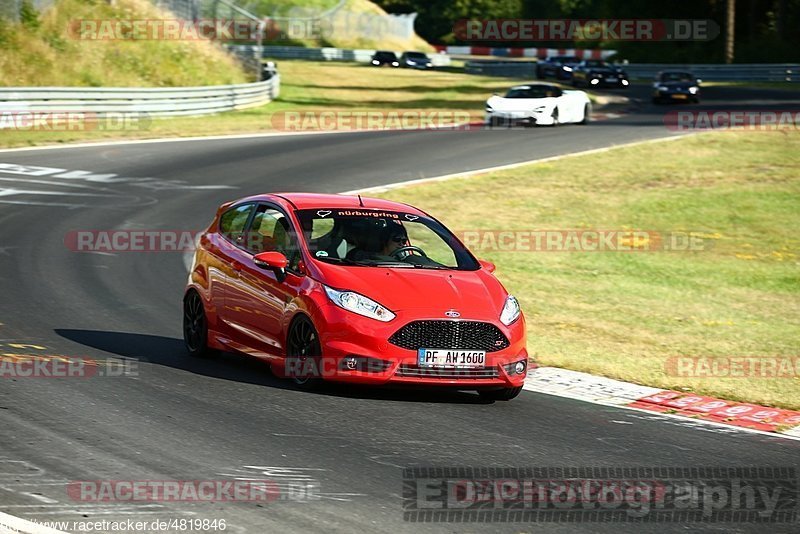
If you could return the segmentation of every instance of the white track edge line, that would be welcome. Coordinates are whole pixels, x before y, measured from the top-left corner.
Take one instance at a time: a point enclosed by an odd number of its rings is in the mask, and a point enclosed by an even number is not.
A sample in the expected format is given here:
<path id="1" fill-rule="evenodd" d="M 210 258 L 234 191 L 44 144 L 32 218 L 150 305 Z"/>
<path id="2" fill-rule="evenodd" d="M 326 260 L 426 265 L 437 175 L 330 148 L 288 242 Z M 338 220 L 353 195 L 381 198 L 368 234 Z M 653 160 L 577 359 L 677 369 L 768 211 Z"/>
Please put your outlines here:
<path id="1" fill-rule="evenodd" d="M 343 195 L 352 195 L 364 193 L 378 193 L 409 186 L 432 182 L 445 181 L 458 178 L 465 178 L 487 173 L 513 169 L 529 165 L 544 163 L 580 156 L 602 153 L 618 149 L 654 143 L 665 142 L 684 138 L 690 135 L 699 135 L 697 133 L 681 134 L 664 137 L 636 141 L 604 147 L 586 150 L 565 154 L 534 159 L 515 163 L 489 167 L 430 177 L 396 182 L 379 186 L 374 186 L 342 192 Z"/>

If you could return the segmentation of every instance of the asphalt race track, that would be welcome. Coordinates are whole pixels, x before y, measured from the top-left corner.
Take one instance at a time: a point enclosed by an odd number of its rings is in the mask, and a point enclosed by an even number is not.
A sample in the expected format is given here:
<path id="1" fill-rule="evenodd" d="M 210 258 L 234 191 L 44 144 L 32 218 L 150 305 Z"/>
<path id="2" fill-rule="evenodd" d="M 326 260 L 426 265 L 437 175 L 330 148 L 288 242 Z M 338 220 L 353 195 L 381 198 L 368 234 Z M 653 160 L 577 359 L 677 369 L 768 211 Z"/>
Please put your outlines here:
<path id="1" fill-rule="evenodd" d="M 404 523 L 402 467 L 429 466 L 732 466 L 800 467 L 800 442 L 670 419 L 528 392 L 509 403 L 484 404 L 473 393 L 358 389 L 331 386 L 318 393 L 305 393 L 274 377 L 260 364 L 232 354 L 212 361 L 190 360 L 181 341 L 181 298 L 187 275 L 184 255 L 171 252 L 100 254 L 70 252 L 63 242 L 68 231 L 95 229 L 202 230 L 221 202 L 250 194 L 290 190 L 335 192 L 510 163 L 670 135 L 662 120 L 667 108 L 644 104 L 638 112 L 592 125 L 507 131 L 439 131 L 360 133 L 121 145 L 89 148 L 0 152 L 0 162 L 116 175 L 95 180 L 14 174 L 12 167 L 0 167 L 0 352 L 130 359 L 136 363 L 134 376 L 67 379 L 0 378 L 0 510 L 27 519 L 50 520 L 189 518 L 226 519 L 228 532 L 334 532 L 465 531 L 469 532 L 576 531 L 680 531 L 689 527 L 679 523 L 493 523 Z M 263 503 L 93 503 L 72 501 L 65 489 L 70 480 L 231 480 L 244 477 L 299 483 L 317 481 L 320 499 Z M 800 95 L 789 92 L 709 88 L 699 109 L 800 109 Z M 705 524 L 701 528 L 727 532 L 761 531 L 757 524 Z M 771 531 L 793 531 L 797 525 L 772 525 Z M 645 88 L 632 89 L 645 100 Z"/>

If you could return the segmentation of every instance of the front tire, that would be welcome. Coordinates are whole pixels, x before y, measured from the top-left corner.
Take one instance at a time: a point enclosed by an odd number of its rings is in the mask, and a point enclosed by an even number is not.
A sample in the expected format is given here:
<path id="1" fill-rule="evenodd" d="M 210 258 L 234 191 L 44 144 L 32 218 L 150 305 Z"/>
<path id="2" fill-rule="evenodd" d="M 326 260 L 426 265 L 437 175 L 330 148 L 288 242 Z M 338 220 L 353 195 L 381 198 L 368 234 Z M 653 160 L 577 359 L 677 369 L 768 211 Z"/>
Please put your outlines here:
<path id="1" fill-rule="evenodd" d="M 588 124 L 591 120 L 591 108 L 590 104 L 586 103 L 584 107 L 583 117 L 579 124 L 584 125 Z"/>
<path id="2" fill-rule="evenodd" d="M 556 106 L 551 114 L 552 122 L 551 127 L 555 127 L 559 125 L 559 115 L 557 106 Z"/>
<path id="3" fill-rule="evenodd" d="M 322 383 L 321 371 L 322 359 L 322 352 L 318 334 L 311 320 L 304 316 L 299 316 L 292 324 L 287 337 L 287 366 L 291 371 L 287 374 L 293 381 L 298 388 L 305 390 L 317 389 Z"/>
<path id="4" fill-rule="evenodd" d="M 184 299 L 183 332 L 186 349 L 190 356 L 200 358 L 207 358 L 216 356 L 219 352 L 214 349 L 211 349 L 208 344 L 208 323 L 202 299 L 197 291 L 191 290 Z"/>
<path id="5" fill-rule="evenodd" d="M 479 395 L 486 400 L 499 401 L 508 401 L 517 397 L 524 388 L 520 385 L 519 387 L 498 389 L 494 390 L 483 390 L 479 391 Z"/>

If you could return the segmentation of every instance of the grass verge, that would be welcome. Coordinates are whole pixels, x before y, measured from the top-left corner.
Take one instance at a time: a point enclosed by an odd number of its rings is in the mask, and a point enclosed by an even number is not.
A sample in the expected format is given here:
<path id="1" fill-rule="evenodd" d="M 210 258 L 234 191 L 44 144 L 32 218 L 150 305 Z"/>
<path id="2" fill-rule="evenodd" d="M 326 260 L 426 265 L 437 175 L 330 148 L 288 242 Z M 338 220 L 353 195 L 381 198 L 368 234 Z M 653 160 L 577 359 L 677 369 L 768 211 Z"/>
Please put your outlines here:
<path id="1" fill-rule="evenodd" d="M 23 24 L 12 24 L 0 18 L 0 86 L 161 87 L 243 83 L 249 80 L 237 61 L 215 44 L 204 41 L 129 41 L 117 39 L 103 40 L 81 40 L 69 29 L 75 21 L 88 20 L 163 19 L 173 17 L 145 0 L 117 0 L 113 6 L 104 0 L 57 0 L 54 6 L 35 19 Z"/>
<path id="2" fill-rule="evenodd" d="M 682 356 L 721 359 L 732 357 L 794 358 L 795 366 L 800 348 L 800 213 L 800 133 L 726 132 L 695 136 L 663 144 L 647 144 L 463 179 L 417 185 L 382 193 L 384 197 L 414 204 L 432 213 L 454 230 L 500 230 L 639 229 L 664 232 L 691 232 L 701 240 L 701 249 L 690 252 L 503 252 L 485 242 L 473 250 L 477 255 L 497 263 L 498 274 L 511 292 L 519 297 L 528 320 L 529 351 L 540 364 L 567 368 L 663 388 L 680 389 L 726 398 L 800 410 L 800 377 L 796 366 L 784 378 L 722 378 L 678 376 L 669 366 L 670 357 Z"/>
<path id="3" fill-rule="evenodd" d="M 401 110 L 427 112 L 444 111 L 468 113 L 473 120 L 482 119 L 485 100 L 494 92 L 500 92 L 519 82 L 511 79 L 476 76 L 453 72 L 382 68 L 349 63 L 294 61 L 286 60 L 278 64 L 282 82 L 280 99 L 261 107 L 204 117 L 161 119 L 131 124 L 123 128 L 63 131 L 4 130 L 0 143 L 8 147 L 83 141 L 253 133 L 274 131 L 273 115 L 289 111 L 397 111 Z"/>

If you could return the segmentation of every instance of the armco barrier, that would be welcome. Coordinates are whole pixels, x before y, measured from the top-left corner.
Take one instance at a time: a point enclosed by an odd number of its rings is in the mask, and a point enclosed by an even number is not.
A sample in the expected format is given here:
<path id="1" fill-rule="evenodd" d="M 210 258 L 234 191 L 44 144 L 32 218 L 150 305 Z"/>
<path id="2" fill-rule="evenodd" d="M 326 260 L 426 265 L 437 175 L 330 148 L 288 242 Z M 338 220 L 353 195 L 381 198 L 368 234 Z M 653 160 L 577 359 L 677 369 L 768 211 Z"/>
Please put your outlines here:
<path id="1" fill-rule="evenodd" d="M 703 80 L 710 81 L 758 81 L 781 82 L 800 82 L 800 64 L 685 64 L 681 65 L 671 64 L 629 64 L 622 66 L 631 78 L 652 80 L 658 72 L 665 70 L 687 70 Z"/>
<path id="2" fill-rule="evenodd" d="M 0 87 L 0 113 L 28 111 L 91 112 L 100 115 L 107 113 L 144 113 L 152 117 L 189 116 L 210 114 L 258 106 L 270 102 L 280 94 L 280 76 L 276 75 L 266 81 L 244 84 L 196 87 L 158 88 L 93 88 L 71 87 Z"/>
<path id="3" fill-rule="evenodd" d="M 691 72 L 700 79 L 706 81 L 800 82 L 800 64 L 738 64 L 728 65 L 706 64 L 617 64 L 626 71 L 631 79 L 646 80 L 653 80 L 658 72 L 666 70 L 685 70 Z M 505 61 L 481 60 L 465 62 L 465 72 L 469 74 L 523 78 L 527 79 L 536 77 L 536 63 L 532 61 Z"/>
<path id="4" fill-rule="evenodd" d="M 465 46 L 447 46 L 435 45 L 436 50 L 454 56 L 479 56 L 512 57 L 544 58 L 554 56 L 575 56 L 581 59 L 605 59 L 617 53 L 616 50 L 584 49 L 564 49 L 542 48 L 523 48 L 513 47 L 509 48 L 497 47 Z"/>
<path id="5" fill-rule="evenodd" d="M 262 46 L 262 57 L 272 59 L 302 59 L 316 61 L 346 61 L 364 63 L 369 63 L 376 50 L 370 49 L 311 48 L 288 46 Z M 427 54 L 435 67 L 443 67 L 451 65 L 451 61 L 448 55 L 440 53 Z M 239 55 L 257 53 L 258 47 L 247 45 L 231 45 L 230 49 Z M 396 51 L 398 58 L 402 52 Z"/>

